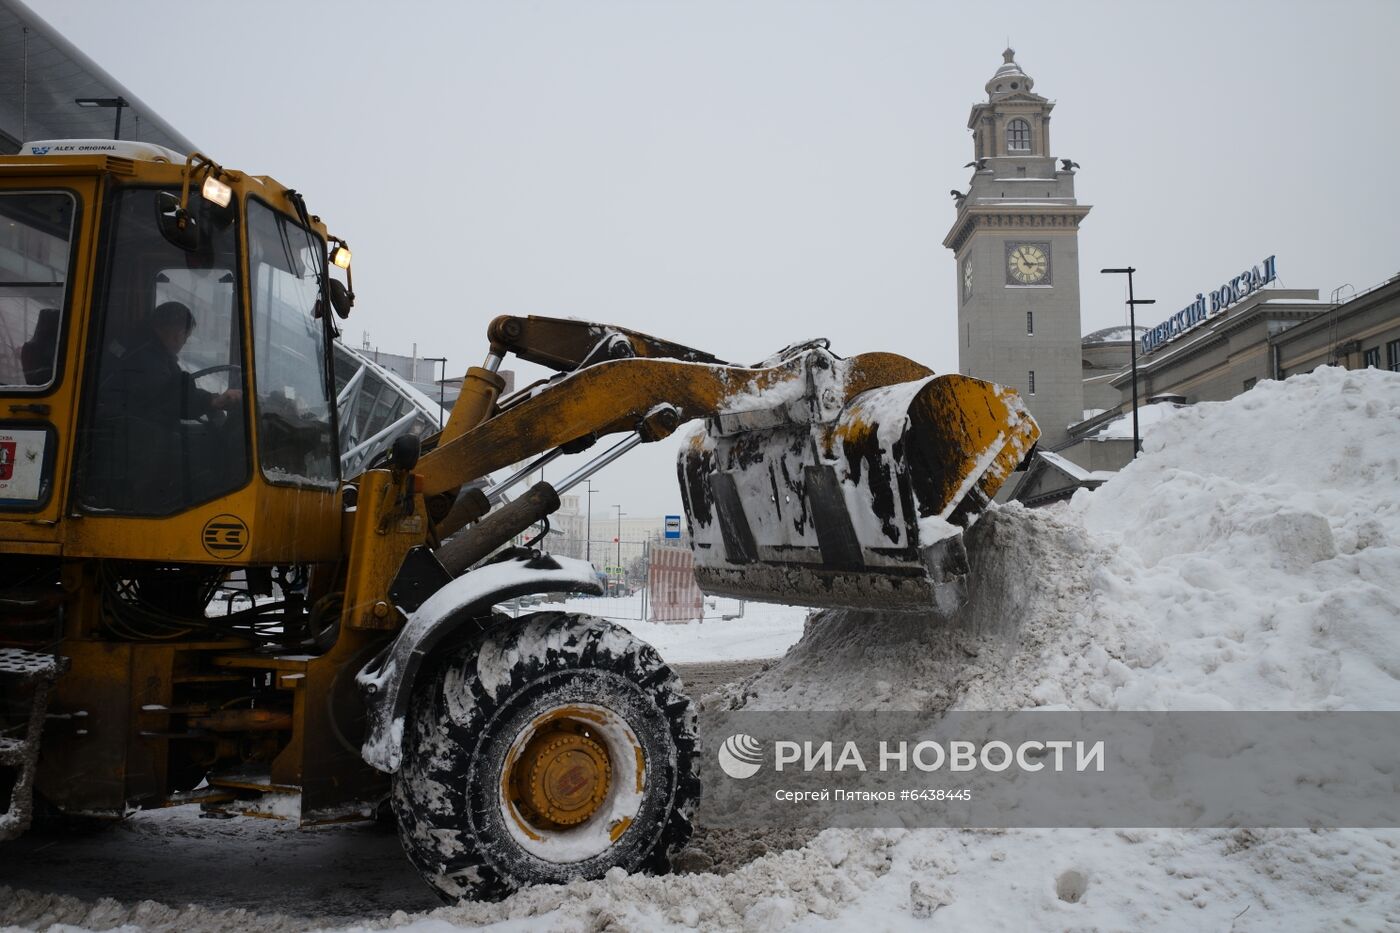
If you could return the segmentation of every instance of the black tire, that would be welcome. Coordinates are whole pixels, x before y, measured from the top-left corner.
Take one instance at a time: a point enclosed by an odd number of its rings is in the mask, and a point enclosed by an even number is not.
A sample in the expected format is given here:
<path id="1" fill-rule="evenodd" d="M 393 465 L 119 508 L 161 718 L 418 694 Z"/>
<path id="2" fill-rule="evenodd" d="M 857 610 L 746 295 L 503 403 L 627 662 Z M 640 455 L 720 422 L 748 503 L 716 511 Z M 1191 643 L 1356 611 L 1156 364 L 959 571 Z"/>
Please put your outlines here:
<path id="1" fill-rule="evenodd" d="M 689 838 L 700 791 L 696 715 L 676 676 L 653 648 L 621 628 L 598 618 L 547 611 L 503 622 L 469 645 L 452 650 L 418 677 L 405 726 L 403 763 L 394 780 L 392 802 L 404 850 L 428 883 L 446 900 L 499 899 L 527 885 L 598 878 L 610 869 L 664 871 Z M 508 756 L 517 755 L 542 717 L 573 709 L 608 711 L 608 722 L 595 737 L 608 750 L 615 775 L 627 743 L 645 759 L 632 784 L 620 777 L 610 781 L 607 800 L 585 822 L 534 838 L 536 827 L 526 825 L 502 788 Z"/>

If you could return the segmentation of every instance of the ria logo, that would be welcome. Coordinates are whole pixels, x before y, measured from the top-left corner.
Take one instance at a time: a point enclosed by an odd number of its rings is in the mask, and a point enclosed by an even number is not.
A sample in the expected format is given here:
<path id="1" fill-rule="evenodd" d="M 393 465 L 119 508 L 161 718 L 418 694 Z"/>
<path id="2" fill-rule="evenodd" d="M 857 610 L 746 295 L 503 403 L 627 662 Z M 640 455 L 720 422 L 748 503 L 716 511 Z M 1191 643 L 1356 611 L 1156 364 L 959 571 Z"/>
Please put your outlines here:
<path id="1" fill-rule="evenodd" d="M 762 742 L 744 733 L 737 733 L 727 738 L 720 748 L 717 755 L 720 766 L 727 776 L 737 779 L 747 779 L 757 773 L 761 766 L 762 754 Z"/>

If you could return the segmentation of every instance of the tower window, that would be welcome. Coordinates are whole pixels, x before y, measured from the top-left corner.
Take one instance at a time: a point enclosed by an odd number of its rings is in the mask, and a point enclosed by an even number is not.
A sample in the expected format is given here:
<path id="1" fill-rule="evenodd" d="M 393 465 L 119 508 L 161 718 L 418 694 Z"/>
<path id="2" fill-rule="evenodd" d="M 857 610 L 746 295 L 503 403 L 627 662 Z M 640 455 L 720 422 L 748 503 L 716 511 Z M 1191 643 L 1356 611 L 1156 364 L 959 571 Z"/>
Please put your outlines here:
<path id="1" fill-rule="evenodd" d="M 1030 136 L 1030 127 L 1027 121 L 1018 118 L 1009 122 L 1007 126 L 1007 150 L 1013 152 L 1030 151 L 1031 147 Z"/>
<path id="2" fill-rule="evenodd" d="M 1035 371 L 1031 369 L 1028 373 L 1028 392 L 1031 396 L 1036 394 L 1035 381 Z"/>
<path id="3" fill-rule="evenodd" d="M 1033 312 L 1027 310 L 1026 315 L 1026 326 L 1028 335 L 1034 335 L 1034 329 Z"/>

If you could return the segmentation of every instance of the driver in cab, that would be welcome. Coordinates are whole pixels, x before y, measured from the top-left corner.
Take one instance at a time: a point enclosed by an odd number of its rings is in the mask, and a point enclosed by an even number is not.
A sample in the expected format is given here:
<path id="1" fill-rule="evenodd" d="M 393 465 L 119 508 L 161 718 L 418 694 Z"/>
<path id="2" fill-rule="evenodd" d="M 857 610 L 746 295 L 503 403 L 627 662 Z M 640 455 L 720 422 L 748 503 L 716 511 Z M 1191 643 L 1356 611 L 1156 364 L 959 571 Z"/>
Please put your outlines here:
<path id="1" fill-rule="evenodd" d="M 179 355 L 195 326 L 195 317 L 183 302 L 163 301 L 125 347 L 115 346 L 104 359 L 98 406 L 85 476 L 87 507 L 147 514 L 163 514 L 199 501 L 236 483 L 243 470 L 242 437 L 223 437 L 217 443 L 209 433 L 190 434 L 180 424 L 207 416 L 212 422 L 241 405 L 243 392 L 235 388 L 216 394 L 197 387 L 194 376 L 179 366 Z"/>
<path id="2" fill-rule="evenodd" d="M 180 302 L 168 301 L 156 306 L 149 322 L 148 333 L 126 352 L 120 366 L 126 405 L 140 411 L 143 417 L 173 431 L 181 419 L 191 420 L 236 406 L 242 402 L 242 390 L 233 388 L 217 394 L 196 387 L 192 376 L 179 366 L 178 356 L 195 327 L 195 319 L 189 308 Z"/>

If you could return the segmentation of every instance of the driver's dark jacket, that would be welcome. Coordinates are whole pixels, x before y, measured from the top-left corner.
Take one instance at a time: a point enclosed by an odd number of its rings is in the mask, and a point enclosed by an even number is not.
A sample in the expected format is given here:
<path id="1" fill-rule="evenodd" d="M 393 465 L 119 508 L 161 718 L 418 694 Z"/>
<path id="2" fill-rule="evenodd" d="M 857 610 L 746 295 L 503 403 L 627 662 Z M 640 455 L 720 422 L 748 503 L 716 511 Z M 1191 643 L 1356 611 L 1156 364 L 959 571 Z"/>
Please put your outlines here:
<path id="1" fill-rule="evenodd" d="M 153 332 L 148 332 L 119 356 L 114 353 L 108 360 L 101 390 L 101 401 L 104 407 L 123 409 L 121 413 L 144 419 L 174 431 L 180 419 L 194 419 L 211 412 L 214 395 L 197 387 L 190 375 L 181 369 L 177 359 Z"/>
<path id="2" fill-rule="evenodd" d="M 84 506 L 143 514 L 163 514 L 205 497 L 203 488 L 218 478 L 210 476 L 195 447 L 208 445 L 207 432 L 191 435 L 181 427 L 181 420 L 192 420 L 212 412 L 213 394 L 199 388 L 153 331 L 147 331 L 126 345 L 125 341 L 111 345 L 102 362 L 96 416 L 92 426 L 83 484 Z"/>

